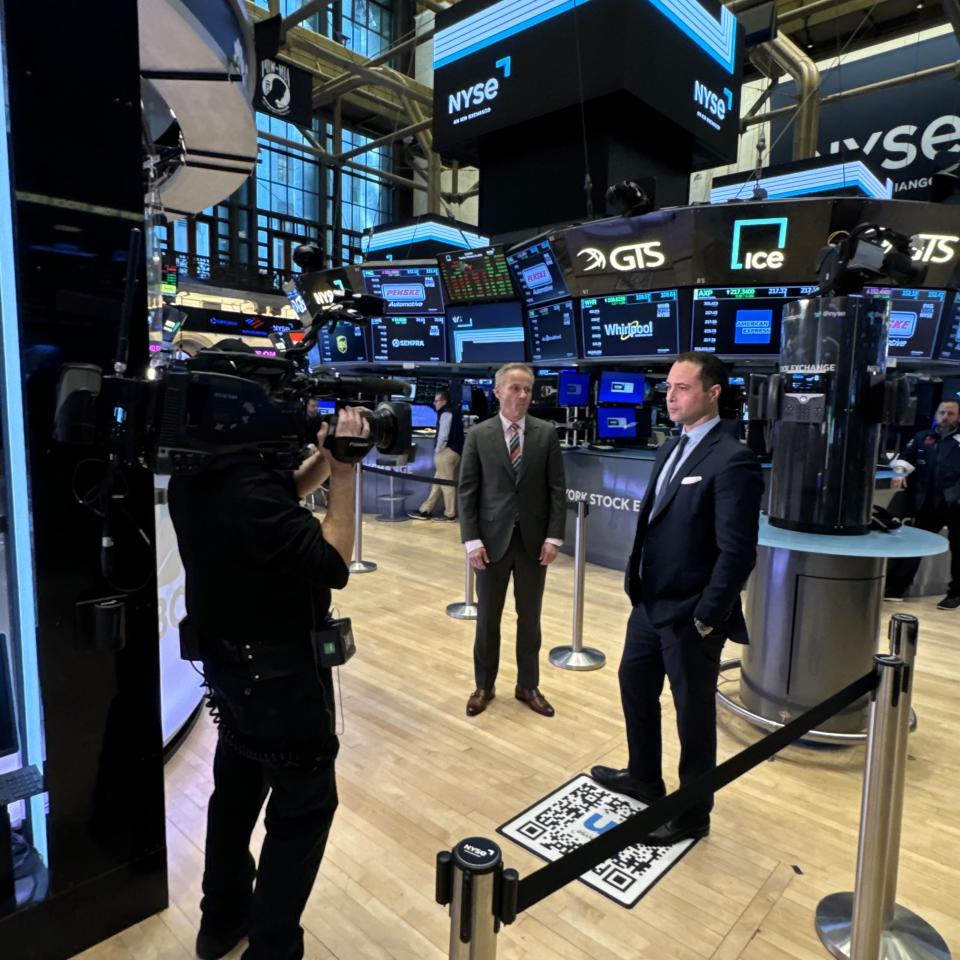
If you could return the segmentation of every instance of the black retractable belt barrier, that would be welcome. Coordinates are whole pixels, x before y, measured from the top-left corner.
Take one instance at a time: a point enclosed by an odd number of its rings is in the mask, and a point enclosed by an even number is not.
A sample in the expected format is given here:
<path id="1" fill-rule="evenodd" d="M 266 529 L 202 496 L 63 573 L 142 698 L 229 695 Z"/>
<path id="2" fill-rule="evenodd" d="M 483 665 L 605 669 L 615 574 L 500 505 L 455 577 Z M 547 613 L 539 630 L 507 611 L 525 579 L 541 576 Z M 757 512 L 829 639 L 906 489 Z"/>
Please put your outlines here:
<path id="1" fill-rule="evenodd" d="M 379 467 L 363 464 L 362 471 L 371 473 L 397 477 L 400 476 L 407 480 L 411 480 L 443 486 L 457 486 L 457 480 L 446 480 L 424 475 L 418 475 L 393 469 Z"/>
<path id="2" fill-rule="evenodd" d="M 520 881 L 516 907 L 517 913 L 523 912 L 599 864 L 632 845 L 640 843 L 655 829 L 679 814 L 706 800 L 709 796 L 794 742 L 842 709 L 876 688 L 879 674 L 875 668 L 823 702 L 718 766 L 712 771 L 654 804 L 557 861 L 543 867 Z"/>

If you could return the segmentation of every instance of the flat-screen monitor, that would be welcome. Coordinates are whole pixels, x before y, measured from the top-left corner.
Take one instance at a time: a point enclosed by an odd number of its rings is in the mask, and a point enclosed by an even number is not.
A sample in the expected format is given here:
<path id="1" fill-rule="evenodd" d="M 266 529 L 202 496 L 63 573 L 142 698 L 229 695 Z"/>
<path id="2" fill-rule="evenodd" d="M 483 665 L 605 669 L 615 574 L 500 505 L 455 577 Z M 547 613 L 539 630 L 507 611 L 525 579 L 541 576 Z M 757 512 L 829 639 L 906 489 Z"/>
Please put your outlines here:
<path id="1" fill-rule="evenodd" d="M 495 247 L 478 250 L 460 251 L 442 254 L 437 258 L 446 293 L 447 304 L 459 304 L 481 301 L 512 300 L 516 296 L 511 279 L 510 271 L 504 253 Z"/>
<path id="2" fill-rule="evenodd" d="M 372 360 L 380 362 L 413 362 L 417 363 L 446 362 L 445 318 L 441 316 L 388 316 L 372 319 L 370 325 L 372 345 Z"/>
<path id="3" fill-rule="evenodd" d="M 446 312 L 449 344 L 448 361 L 455 363 L 498 363 L 524 360 L 524 343 L 525 337 L 521 305 L 515 301 L 502 303 L 465 305 L 454 307 L 448 307 Z"/>
<path id="4" fill-rule="evenodd" d="M 938 359 L 950 361 L 960 361 L 960 294 L 956 294 L 951 313 L 944 318 L 942 340 L 937 355 Z"/>
<path id="5" fill-rule="evenodd" d="M 947 291 L 940 289 L 897 288 L 874 286 L 864 287 L 863 295 L 889 298 L 891 302 L 887 356 L 899 358 L 930 359 L 933 355 L 939 326 L 946 302 Z"/>
<path id="6" fill-rule="evenodd" d="M 178 291 L 178 267 L 176 263 L 163 263 L 161 267 L 161 294 L 164 296 L 176 296 Z"/>
<path id="7" fill-rule="evenodd" d="M 332 400 L 322 400 L 318 402 L 317 409 L 317 413 L 321 415 L 331 415 L 337 412 L 336 401 Z"/>
<path id="8" fill-rule="evenodd" d="M 435 409 L 432 405 L 422 404 L 411 404 L 411 424 L 414 429 L 436 428 L 437 424 L 437 413 Z"/>
<path id="9" fill-rule="evenodd" d="M 532 395 L 532 404 L 539 406 L 555 406 L 557 402 L 559 383 L 558 375 L 544 375 L 539 371 L 534 383 Z"/>
<path id="10" fill-rule="evenodd" d="M 439 276 L 439 268 L 435 265 L 398 263 L 399 264 L 363 265 L 361 275 L 364 292 L 384 299 L 386 303 L 384 311 L 387 315 L 443 315 L 444 305 Z"/>
<path id="11" fill-rule="evenodd" d="M 0 757 L 8 756 L 17 752 L 19 748 L 19 740 L 17 731 L 13 681 L 7 636 L 0 633 Z"/>
<path id="12" fill-rule="evenodd" d="M 578 357 L 575 317 L 575 307 L 572 300 L 568 299 L 554 303 L 527 309 L 527 326 L 529 342 L 529 357 L 533 362 L 573 359 Z"/>
<path id="13" fill-rule="evenodd" d="M 561 406 L 583 406 L 589 404 L 590 394 L 590 374 L 574 371 L 560 371 L 557 402 Z"/>
<path id="14" fill-rule="evenodd" d="M 788 302 L 817 295 L 817 286 L 792 286 L 750 287 L 720 287 L 695 289 L 693 293 L 691 351 L 714 353 L 726 357 L 776 357 L 780 355 L 783 307 Z"/>
<path id="15" fill-rule="evenodd" d="M 549 240 L 543 240 L 518 249 L 507 255 L 507 261 L 513 274 L 517 290 L 527 307 L 570 296 L 569 291 Z"/>
<path id="16" fill-rule="evenodd" d="M 581 320 L 584 358 L 640 358 L 676 355 L 679 351 L 679 323 L 678 290 L 673 289 L 613 295 L 599 298 L 589 297 L 581 300 Z"/>
<path id="17" fill-rule="evenodd" d="M 625 406 L 621 407 L 599 407 L 596 412 L 597 438 L 605 440 L 640 441 L 648 439 L 651 433 L 650 411 L 636 406 Z"/>
<path id="18" fill-rule="evenodd" d="M 600 377 L 598 395 L 598 403 L 635 404 L 639 405 L 643 402 L 646 386 L 646 378 L 643 374 L 622 372 L 602 371 Z"/>
<path id="19" fill-rule="evenodd" d="M 366 341 L 363 328 L 347 322 L 339 322 L 331 329 L 327 324 L 321 330 L 318 341 L 320 364 L 352 362 L 368 362 L 368 357 Z"/>

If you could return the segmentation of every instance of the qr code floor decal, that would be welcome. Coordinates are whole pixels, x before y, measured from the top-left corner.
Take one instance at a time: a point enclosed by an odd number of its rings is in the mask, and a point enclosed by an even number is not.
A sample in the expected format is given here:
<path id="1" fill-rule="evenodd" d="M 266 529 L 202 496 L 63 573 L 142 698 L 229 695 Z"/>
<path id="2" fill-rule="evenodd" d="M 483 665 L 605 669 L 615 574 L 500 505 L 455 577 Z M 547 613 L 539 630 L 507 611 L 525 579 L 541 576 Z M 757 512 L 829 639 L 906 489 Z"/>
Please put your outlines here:
<path id="1" fill-rule="evenodd" d="M 499 828 L 497 832 L 545 860 L 555 861 L 605 832 L 646 807 L 640 801 L 608 791 L 586 775 L 580 775 Z M 629 910 L 693 847 L 695 841 L 687 840 L 669 847 L 631 846 L 580 877 L 581 881 Z"/>

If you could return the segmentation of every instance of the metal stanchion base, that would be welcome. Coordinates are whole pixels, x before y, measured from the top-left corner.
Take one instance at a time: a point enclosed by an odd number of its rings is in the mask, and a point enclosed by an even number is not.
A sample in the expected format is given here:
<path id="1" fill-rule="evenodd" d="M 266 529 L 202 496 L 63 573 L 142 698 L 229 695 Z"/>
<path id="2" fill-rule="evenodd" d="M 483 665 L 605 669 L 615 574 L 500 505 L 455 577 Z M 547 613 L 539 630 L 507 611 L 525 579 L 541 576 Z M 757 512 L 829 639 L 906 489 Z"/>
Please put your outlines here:
<path id="1" fill-rule="evenodd" d="M 352 573 L 363 573 L 372 572 L 377 570 L 377 564 L 372 561 L 359 560 L 351 562 L 348 569 Z"/>
<path id="2" fill-rule="evenodd" d="M 598 669 L 604 666 L 606 661 L 605 655 L 600 651 L 593 648 L 586 647 L 576 650 L 571 646 L 562 646 L 554 648 L 550 651 L 549 658 L 552 665 L 564 669 L 585 671 Z"/>
<path id="3" fill-rule="evenodd" d="M 449 617 L 460 620 L 475 620 L 478 616 L 478 609 L 477 605 L 472 603 L 459 602 L 450 604 L 446 607 L 446 613 Z"/>
<path id="4" fill-rule="evenodd" d="M 950 960 L 951 954 L 946 943 L 933 927 L 922 918 L 900 905 L 895 905 L 893 921 L 881 932 L 881 946 L 877 960 Z M 823 944 L 832 955 L 840 960 L 849 960 L 854 895 L 851 891 L 827 895 L 817 906 L 815 923 L 818 934 Z"/>
<path id="5" fill-rule="evenodd" d="M 410 522 L 410 518 L 406 515 L 400 516 L 378 515 L 374 518 L 376 522 L 396 523 L 397 522 Z"/>

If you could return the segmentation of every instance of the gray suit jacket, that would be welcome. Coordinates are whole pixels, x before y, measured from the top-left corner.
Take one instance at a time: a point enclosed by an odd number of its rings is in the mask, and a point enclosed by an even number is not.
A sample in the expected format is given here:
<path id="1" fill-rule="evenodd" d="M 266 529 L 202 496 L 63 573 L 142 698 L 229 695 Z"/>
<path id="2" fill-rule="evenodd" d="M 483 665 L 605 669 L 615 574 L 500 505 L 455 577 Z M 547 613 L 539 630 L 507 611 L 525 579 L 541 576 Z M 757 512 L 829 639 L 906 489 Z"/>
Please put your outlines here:
<path id="1" fill-rule="evenodd" d="M 519 522 L 524 547 L 532 557 L 538 557 L 545 538 L 563 539 L 565 530 L 565 480 L 560 447 L 554 424 L 527 415 L 525 423 L 524 445 L 519 475 L 515 476 L 505 442 L 500 416 L 494 416 L 468 430 L 461 463 L 458 497 L 462 541 L 482 540 L 491 563 L 501 559 L 508 549 L 515 525 Z"/>

